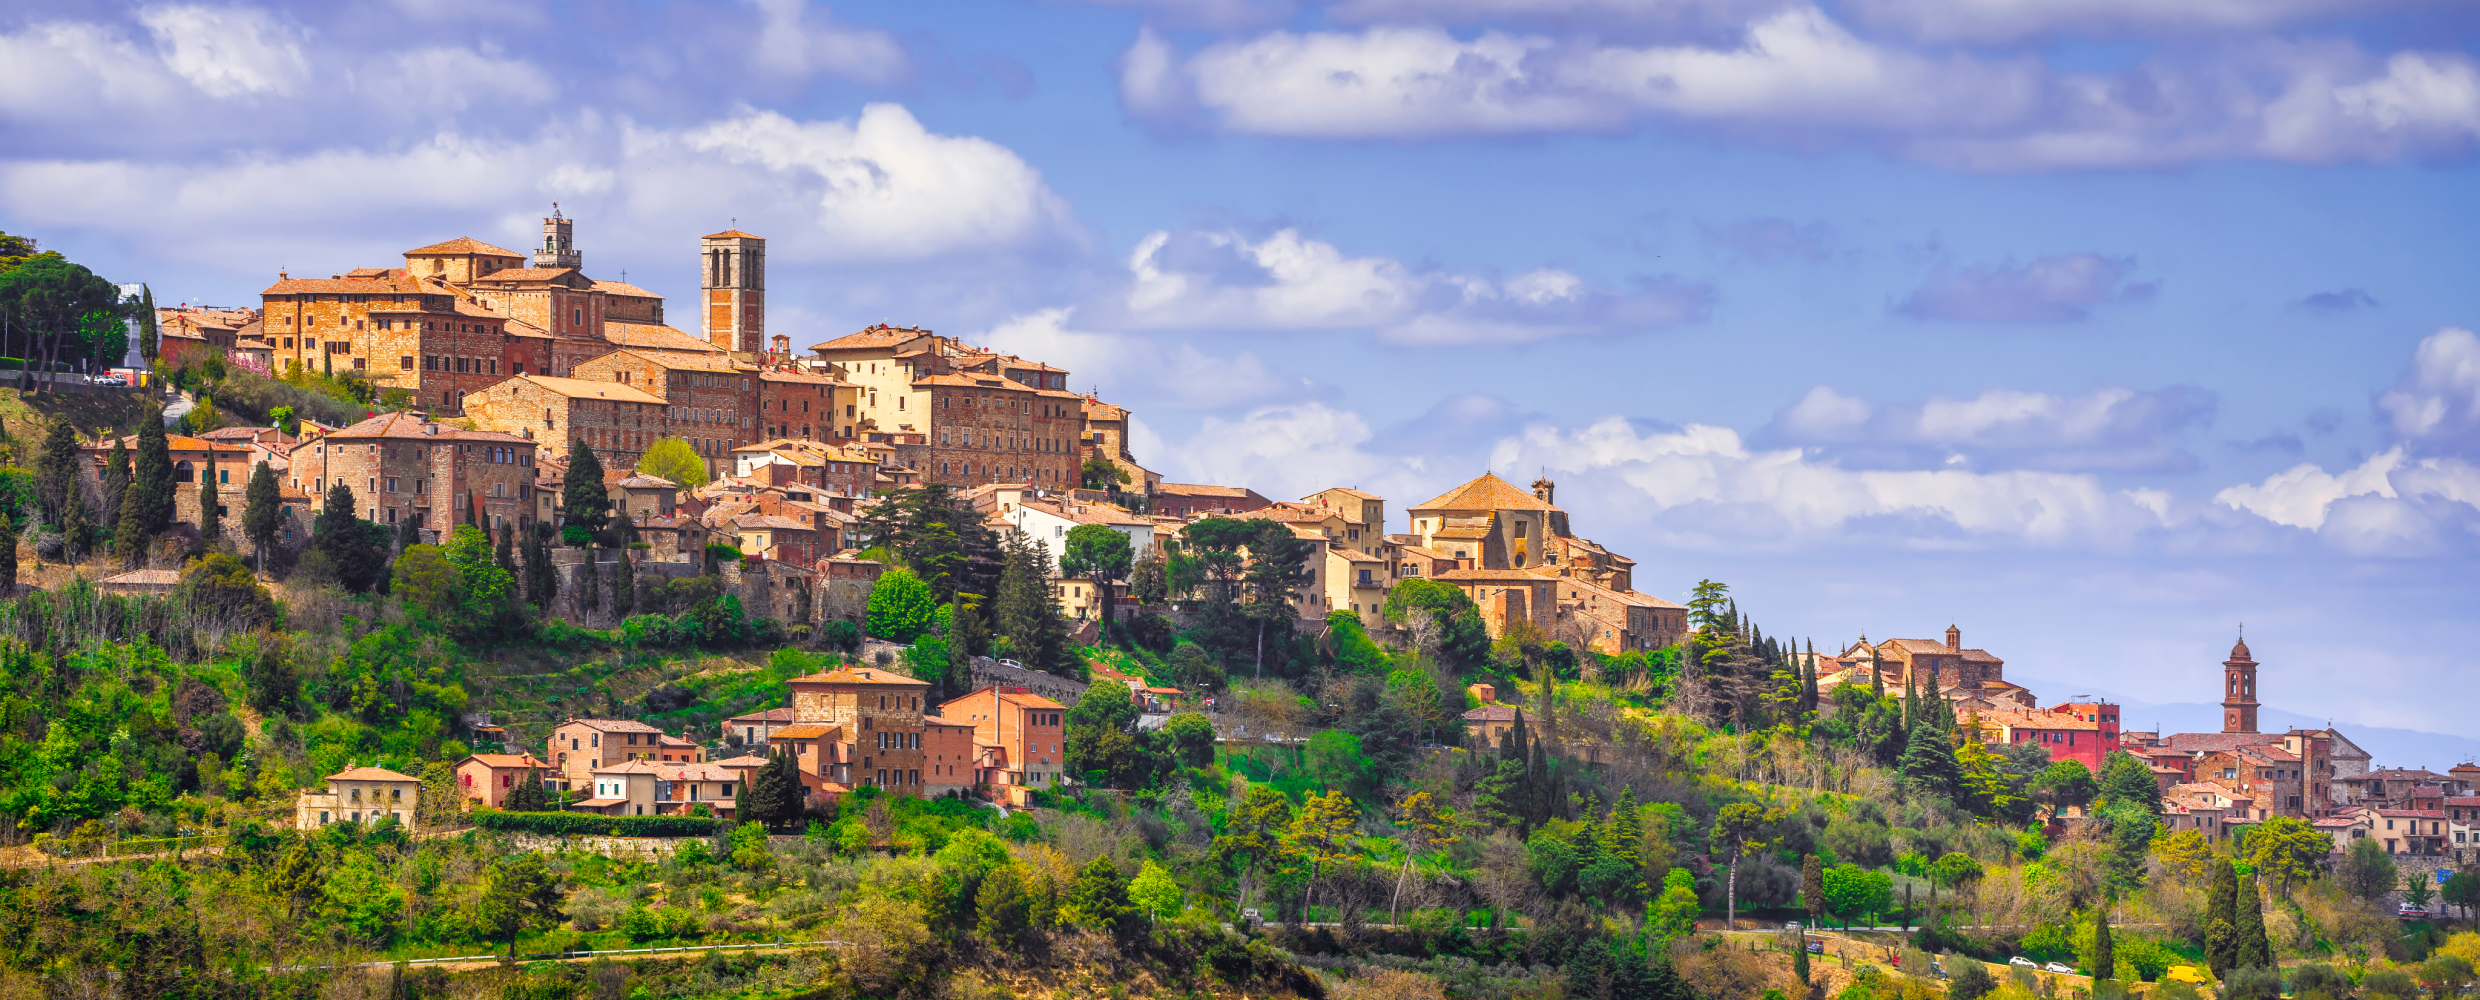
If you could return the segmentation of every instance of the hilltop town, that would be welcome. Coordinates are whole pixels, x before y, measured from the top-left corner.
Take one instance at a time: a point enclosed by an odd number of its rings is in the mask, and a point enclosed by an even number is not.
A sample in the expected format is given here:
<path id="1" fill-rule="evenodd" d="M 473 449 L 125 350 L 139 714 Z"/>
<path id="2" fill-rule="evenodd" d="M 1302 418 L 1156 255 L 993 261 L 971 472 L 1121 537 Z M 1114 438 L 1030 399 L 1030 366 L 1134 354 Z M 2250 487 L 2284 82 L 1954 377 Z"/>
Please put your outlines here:
<path id="1" fill-rule="evenodd" d="M 695 332 L 668 324 L 662 296 L 587 274 L 576 222 L 553 211 L 530 254 L 462 237 L 405 251 L 400 264 L 278 279 L 245 308 L 125 302 L 129 379 L 22 381 L 13 394 L 0 563 L 6 938 L 0 993 L 141 996 L 317 990 L 409 996 L 996 995 L 1097 992 L 1500 997 L 2121 997 L 2444 996 L 2472 981 L 2480 936 L 2456 924 L 2480 899 L 2480 767 L 2382 768 L 2340 728 L 2260 730 L 2259 662 L 2245 641 L 2164 686 L 2215 691 L 2219 732 L 2134 731 L 2114 703 L 2031 691 L 1931 607 L 1898 624 L 1931 637 L 1816 641 L 1768 630 L 1715 579 L 1653 580 L 1569 515 L 1548 473 L 1522 486 L 1485 472 L 1414 503 L 1343 484 L 1280 500 L 1240 483 L 1169 483 L 1130 444 L 1131 410 L 1069 386 L 1074 372 L 909 325 L 796 336 L 768 328 L 766 238 L 733 229 L 700 238 Z"/>

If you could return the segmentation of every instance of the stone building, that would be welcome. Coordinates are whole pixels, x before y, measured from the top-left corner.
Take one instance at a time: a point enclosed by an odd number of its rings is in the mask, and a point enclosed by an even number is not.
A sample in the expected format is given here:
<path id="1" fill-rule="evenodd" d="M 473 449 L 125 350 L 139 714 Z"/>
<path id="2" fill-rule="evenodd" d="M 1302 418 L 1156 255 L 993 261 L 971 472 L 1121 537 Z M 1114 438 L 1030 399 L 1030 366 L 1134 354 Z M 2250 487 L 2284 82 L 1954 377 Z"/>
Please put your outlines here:
<path id="1" fill-rule="evenodd" d="M 1387 553 L 1398 579 L 1425 578 L 1463 588 L 1482 608 L 1494 639 L 1507 621 L 1527 618 L 1553 638 L 1583 642 L 1607 654 L 1675 644 L 1688 633 L 1685 607 L 1633 589 L 1633 561 L 1572 532 L 1567 513 L 1553 503 L 1555 484 L 1542 478 L 1530 493 L 1487 473 L 1407 510 L 1410 532 L 1387 537 L 1396 546 Z"/>
<path id="2" fill-rule="evenodd" d="M 617 351 L 577 365 L 573 373 L 581 380 L 617 383 L 640 389 L 661 402 L 669 435 L 684 438 L 705 461 L 709 477 L 723 475 L 729 468 L 732 449 L 757 439 L 758 370 L 714 353 L 631 349 Z"/>
<path id="3" fill-rule="evenodd" d="M 302 789 L 297 798 L 295 828 L 309 831 L 340 822 L 375 823 L 391 818 L 409 828 L 416 820 L 421 780 L 381 767 L 355 767 L 325 777 L 323 789 Z"/>
<path id="4" fill-rule="evenodd" d="M 1184 518 L 1245 512 L 1262 508 L 1272 502 L 1250 488 L 1161 482 L 1149 500 L 1149 513 Z"/>
<path id="5" fill-rule="evenodd" d="M 594 773 L 603 768 L 631 761 L 654 761 L 659 751 L 660 739 L 666 735 L 657 727 L 633 720 L 597 719 L 573 719 L 554 728 L 547 742 L 547 757 L 558 773 L 551 776 L 556 788 L 563 789 L 580 787 L 591 781 Z"/>
<path id="6" fill-rule="evenodd" d="M 467 398 L 467 411 L 477 427 L 489 431 L 524 437 L 554 449 L 564 461 L 570 441 L 583 440 L 606 470 L 633 470 L 646 448 L 665 435 L 669 426 L 664 401 L 633 385 L 611 381 L 524 374 L 506 379 Z"/>
<path id="7" fill-rule="evenodd" d="M 324 508 L 328 489 L 340 481 L 354 493 L 357 517 L 392 525 L 410 519 L 422 530 L 425 542 L 437 542 L 443 530 L 477 516 L 476 525 L 496 530 L 510 523 L 522 527 L 533 520 L 535 441 L 514 434 L 456 429 L 405 412 L 375 416 L 292 448 L 289 471 L 295 486 L 306 493 L 314 511 Z"/>
<path id="8" fill-rule="evenodd" d="M 733 450 L 730 476 L 769 486 L 806 486 L 826 495 L 838 497 L 868 497 L 877 481 L 877 461 L 861 449 L 812 441 L 778 438 L 739 447 Z"/>
<path id="9" fill-rule="evenodd" d="M 991 796 L 1019 805 L 1027 804 L 1029 791 L 1053 786 L 1064 769 L 1064 721 L 1066 706 L 1022 687 L 983 687 L 939 706 L 940 718 L 973 727 L 972 739 L 985 755 L 973 784 L 985 788 Z"/>
<path id="10" fill-rule="evenodd" d="M 2005 711 L 2033 711 L 2039 706 L 2031 691 L 2004 679 L 2004 660 L 1983 649 L 1963 647 L 1959 628 L 1951 624 L 1943 641 L 1899 638 L 1872 643 L 1864 636 L 1834 658 L 1837 672 L 1860 669 L 1862 682 L 1867 681 L 1866 668 L 1874 664 L 1887 690 L 1901 690 L 1910 685 L 1923 693 L 1934 692 L 1954 703 L 1959 712 L 1974 707 Z"/>
<path id="11" fill-rule="evenodd" d="M 1615 591 L 1632 590 L 1633 560 L 1610 552 L 1571 533 L 1567 514 L 1551 502 L 1555 485 L 1546 479 L 1537 482 L 1530 494 L 1493 475 L 1486 474 L 1407 511 L 1411 524 L 1410 543 L 1460 559 L 1470 559 L 1474 569 L 1517 569 L 1555 567 Z"/>
<path id="12" fill-rule="evenodd" d="M 789 680 L 796 717 L 803 721 L 836 726 L 853 748 L 849 755 L 858 759 L 851 772 L 851 784 L 879 786 L 897 794 L 923 795 L 923 717 L 929 710 L 922 704 L 930 684 L 884 669 L 865 667 L 846 667 Z"/>
<path id="13" fill-rule="evenodd" d="M 930 481 L 962 486 L 993 482 L 1028 482 L 1041 489 L 1062 490 L 1076 486 L 1078 460 L 1075 441 L 1082 418 L 1074 396 L 1063 391 L 1040 390 L 997 376 L 973 374 L 918 375 L 913 381 L 914 398 L 926 406 L 928 451 L 913 465 Z"/>
<path id="14" fill-rule="evenodd" d="M 1161 475 L 1144 467 L 1135 456 L 1128 437 L 1131 412 L 1125 407 L 1101 401 L 1089 394 L 1077 400 L 1082 420 L 1078 466 L 1087 458 L 1099 458 L 1119 468 L 1128 481 L 1121 489 L 1151 495 L 1161 489 Z"/>
<path id="15" fill-rule="evenodd" d="M 860 389 L 835 376 L 802 371 L 788 364 L 769 364 L 756 371 L 758 381 L 757 408 L 757 434 L 762 437 L 816 441 L 849 439 L 847 435 L 833 433 L 840 422 L 838 412 L 852 404 Z"/>
<path id="16" fill-rule="evenodd" d="M 2292 729 L 2282 733 L 2257 732 L 2256 663 L 2243 639 L 2235 644 L 2222 666 L 2224 731 L 2217 733 L 2177 733 L 2152 741 L 2150 757 L 2184 768 L 2191 781 L 2216 784 L 2233 797 L 2252 800 L 2246 815 L 2234 815 L 2231 821 L 2258 821 L 2276 815 L 2309 820 L 2331 814 L 2337 805 L 2332 749 L 2340 734 L 2324 730 Z"/>

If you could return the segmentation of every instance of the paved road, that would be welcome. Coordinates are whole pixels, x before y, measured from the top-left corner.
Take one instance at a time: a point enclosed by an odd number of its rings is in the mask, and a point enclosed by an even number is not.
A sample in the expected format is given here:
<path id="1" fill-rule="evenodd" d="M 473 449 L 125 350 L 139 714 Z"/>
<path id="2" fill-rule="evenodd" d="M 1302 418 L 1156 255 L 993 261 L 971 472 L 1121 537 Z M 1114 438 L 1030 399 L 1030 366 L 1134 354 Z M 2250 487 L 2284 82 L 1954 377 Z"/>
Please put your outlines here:
<path id="1" fill-rule="evenodd" d="M 162 416 L 165 426 L 170 427 L 194 409 L 195 401 L 188 394 L 176 392 L 172 401 L 165 406 Z"/>

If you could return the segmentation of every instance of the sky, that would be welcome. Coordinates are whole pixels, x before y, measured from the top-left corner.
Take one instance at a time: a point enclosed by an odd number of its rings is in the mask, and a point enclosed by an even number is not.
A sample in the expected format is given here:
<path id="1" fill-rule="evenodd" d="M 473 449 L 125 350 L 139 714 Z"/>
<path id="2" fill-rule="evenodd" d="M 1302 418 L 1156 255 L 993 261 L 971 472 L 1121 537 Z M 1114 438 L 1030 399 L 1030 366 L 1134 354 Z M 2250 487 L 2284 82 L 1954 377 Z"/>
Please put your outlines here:
<path id="1" fill-rule="evenodd" d="M 557 201 L 592 273 L 665 293 L 689 323 L 697 236 L 735 226 L 770 238 L 770 325 L 802 348 L 877 322 L 918 325 L 1069 368 L 1073 383 L 1135 410 L 1138 457 L 1173 480 L 1247 485 L 1277 500 L 1349 484 L 1407 508 L 1479 473 L 1551 478 L 1576 530 L 1636 559 L 1637 589 L 1674 599 L 1713 578 L 1766 630 L 1839 650 L 1858 637 L 1939 637 L 1950 623 L 2055 700 L 2087 687 L 2153 703 L 2208 702 L 2243 624 L 2268 705 L 2336 722 L 2479 738 L 2480 682 L 2460 654 L 2480 591 L 2480 229 L 2480 10 L 2449 0 L 952 0 L 907 3 L 442 1 L 127 5 L 58 0 L 0 10 L 0 225 L 167 301 L 249 305 L 274 277 L 395 264 L 405 249 L 463 235 L 525 249 Z M 2381 763 L 2443 768 L 2451 762 L 2372 745 Z"/>

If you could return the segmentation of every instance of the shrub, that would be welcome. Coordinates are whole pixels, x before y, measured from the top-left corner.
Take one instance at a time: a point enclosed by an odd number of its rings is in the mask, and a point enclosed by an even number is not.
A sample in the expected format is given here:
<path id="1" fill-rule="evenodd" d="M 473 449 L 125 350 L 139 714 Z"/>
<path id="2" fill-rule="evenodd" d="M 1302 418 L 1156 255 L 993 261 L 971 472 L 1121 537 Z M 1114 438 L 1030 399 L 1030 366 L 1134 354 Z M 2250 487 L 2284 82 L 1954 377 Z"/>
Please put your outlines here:
<path id="1" fill-rule="evenodd" d="M 484 809 L 470 814 L 475 825 L 486 830 L 554 835 L 598 835 L 644 837 L 682 837 L 711 836 L 720 822 L 712 818 L 681 816 L 629 816 L 613 817 L 584 813 L 517 813 Z"/>

